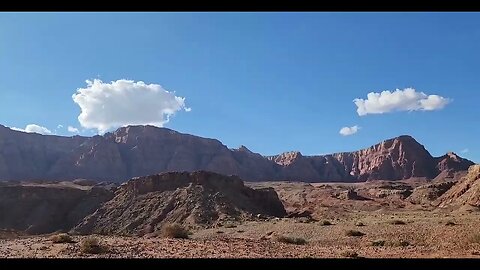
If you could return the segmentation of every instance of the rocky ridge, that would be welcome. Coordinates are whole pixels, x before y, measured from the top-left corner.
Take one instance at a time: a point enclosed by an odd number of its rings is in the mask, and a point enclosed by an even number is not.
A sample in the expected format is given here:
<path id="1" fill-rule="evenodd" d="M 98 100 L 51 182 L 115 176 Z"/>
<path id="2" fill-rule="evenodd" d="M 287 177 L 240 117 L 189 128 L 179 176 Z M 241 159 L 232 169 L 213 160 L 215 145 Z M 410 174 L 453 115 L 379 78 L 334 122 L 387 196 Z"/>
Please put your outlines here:
<path id="1" fill-rule="evenodd" d="M 234 175 L 229 177 L 210 172 L 198 171 L 199 172 L 166 173 L 132 179 L 124 184 L 117 190 L 113 199 L 106 203 L 94 213 L 83 220 L 79 225 L 75 227 L 74 231 L 84 234 L 96 233 L 103 234 L 129 234 L 142 235 L 156 233 L 166 224 L 178 223 L 191 227 L 212 227 L 227 221 L 232 222 L 242 221 L 262 217 L 284 217 L 287 213 L 273 188 L 254 189 L 244 186 L 243 181 Z"/>
<path id="2" fill-rule="evenodd" d="M 419 177 L 432 179 L 443 172 L 455 172 L 465 170 L 474 163 L 451 153 L 438 157 L 432 157 L 428 151 L 411 136 L 402 136 L 387 140 L 363 150 L 319 156 L 305 156 L 298 152 L 289 152 L 267 158 L 243 146 L 238 149 L 229 149 L 219 141 L 180 133 L 169 129 L 150 126 L 132 126 L 120 128 L 114 132 L 102 136 L 86 137 L 77 136 L 71 137 L 49 136 L 19 132 L 0 125 L 0 180 L 24 180 L 47 179 L 64 181 L 81 178 L 99 181 L 111 181 L 122 182 L 134 177 L 149 175 L 164 172 L 205 170 L 227 175 L 236 175 L 247 181 L 260 181 L 283 180 L 315 182 L 359 182 L 371 180 L 398 180 Z"/>

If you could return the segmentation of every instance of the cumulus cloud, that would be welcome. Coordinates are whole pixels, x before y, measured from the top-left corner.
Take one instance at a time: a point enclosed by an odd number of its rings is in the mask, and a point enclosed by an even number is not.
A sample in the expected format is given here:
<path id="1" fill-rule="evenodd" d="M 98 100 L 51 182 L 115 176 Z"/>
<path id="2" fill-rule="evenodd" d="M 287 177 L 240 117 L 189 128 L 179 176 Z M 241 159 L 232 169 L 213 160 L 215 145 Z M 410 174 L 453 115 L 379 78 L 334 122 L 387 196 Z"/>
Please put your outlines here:
<path id="1" fill-rule="evenodd" d="M 369 114 L 381 114 L 396 111 L 415 111 L 419 110 L 428 111 L 439 110 L 445 107 L 452 100 L 438 95 L 428 95 L 422 92 L 418 92 L 413 88 L 406 88 L 402 90 L 398 89 L 392 92 L 388 91 L 383 91 L 379 93 L 372 92 L 367 95 L 367 99 L 363 99 L 357 98 L 353 101 L 357 107 L 357 111 L 358 115 L 363 116 Z"/>
<path id="2" fill-rule="evenodd" d="M 30 124 L 26 126 L 25 129 L 24 129 L 13 127 L 10 129 L 14 130 L 29 133 L 36 133 L 46 135 L 51 135 L 52 133 L 50 130 L 45 127 L 34 124 Z"/>
<path id="3" fill-rule="evenodd" d="M 72 127 L 73 126 L 68 126 L 67 128 L 68 132 L 72 133 L 76 133 L 78 134 L 79 132 L 78 128 Z"/>
<path id="4" fill-rule="evenodd" d="M 57 124 L 57 129 L 63 128 L 64 126 L 60 124 L 58 126 Z"/>
<path id="5" fill-rule="evenodd" d="M 98 79 L 93 81 L 87 80 L 87 87 L 78 89 L 76 93 L 72 96 L 74 102 L 80 106 L 81 112 L 78 119 L 82 127 L 89 129 L 97 129 L 99 133 L 104 133 L 110 129 L 128 125 L 152 125 L 161 127 L 169 121 L 170 116 L 181 110 L 190 111 L 185 104 L 185 98 L 176 96 L 174 92 L 170 92 L 166 90 L 161 86 L 157 84 L 146 84 L 141 81 L 126 80 L 124 79 L 105 83 Z"/>
<path id="6" fill-rule="evenodd" d="M 344 127 L 340 129 L 339 133 L 343 136 L 349 136 L 354 134 L 357 133 L 360 128 L 359 126 L 355 125 L 356 126 L 348 127 Z"/>
<path id="7" fill-rule="evenodd" d="M 469 152 L 469 150 L 470 149 L 466 148 L 462 150 L 461 153 L 465 153 L 464 154 Z"/>

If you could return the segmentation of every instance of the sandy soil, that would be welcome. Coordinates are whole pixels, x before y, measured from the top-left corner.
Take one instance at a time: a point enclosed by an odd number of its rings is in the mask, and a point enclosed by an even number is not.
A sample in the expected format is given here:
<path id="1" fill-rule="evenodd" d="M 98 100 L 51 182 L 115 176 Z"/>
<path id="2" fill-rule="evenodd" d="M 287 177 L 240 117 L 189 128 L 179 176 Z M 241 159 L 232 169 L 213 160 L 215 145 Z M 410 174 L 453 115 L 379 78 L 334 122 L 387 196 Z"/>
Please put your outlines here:
<path id="1" fill-rule="evenodd" d="M 19 258 L 71 258 L 94 257 L 117 258 L 303 258 L 348 257 L 347 252 L 356 253 L 361 257 L 384 258 L 415 258 L 419 257 L 438 258 L 451 257 L 480 258 L 480 229 L 478 225 L 479 213 L 452 213 L 448 214 L 422 211 L 384 212 L 352 212 L 346 217 L 330 220 L 334 224 L 329 226 L 322 225 L 322 221 L 310 222 L 300 219 L 275 219 L 235 224 L 193 232 L 189 239 L 171 239 L 152 237 L 95 236 L 102 244 L 108 248 L 108 252 L 98 255 L 83 254 L 80 250 L 81 243 L 87 236 L 72 236 L 76 243 L 56 244 L 49 240 L 50 235 L 38 236 L 23 236 L 8 232 L 2 232 L 0 239 L 0 257 Z M 278 236 L 298 237 L 306 240 L 308 244 L 300 245 L 281 243 L 276 240 Z M 347 236 L 346 230 L 358 230 L 366 235 L 360 237 Z M 372 246 L 373 241 L 385 240 L 384 246 Z M 391 224 L 393 220 L 401 220 L 407 224 L 401 225 Z M 447 221 L 453 221 L 456 225 L 446 226 Z M 365 226 L 355 226 L 357 222 L 362 222 Z M 399 242 L 408 243 L 408 246 L 401 246 Z"/>

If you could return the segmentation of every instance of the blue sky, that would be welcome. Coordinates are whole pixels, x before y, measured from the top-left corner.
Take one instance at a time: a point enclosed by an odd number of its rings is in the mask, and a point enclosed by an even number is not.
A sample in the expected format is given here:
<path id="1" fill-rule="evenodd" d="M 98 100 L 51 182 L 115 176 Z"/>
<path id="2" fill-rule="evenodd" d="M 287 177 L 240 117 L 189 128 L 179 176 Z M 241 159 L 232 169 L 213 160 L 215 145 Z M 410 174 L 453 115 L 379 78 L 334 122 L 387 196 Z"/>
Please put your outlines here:
<path id="1" fill-rule="evenodd" d="M 434 155 L 442 155 L 449 150 L 480 163 L 480 105 L 480 52 L 480 14 L 474 13 L 112 13 L 0 13 L 0 125 L 22 128 L 29 124 L 37 124 L 61 135 L 72 135 L 65 127 L 70 126 L 83 130 L 82 135 L 95 134 L 97 129 L 84 129 L 77 119 L 82 108 L 71 99 L 79 88 L 88 88 L 86 80 L 100 79 L 105 83 L 125 79 L 159 85 L 183 99 L 190 111 L 178 110 L 164 126 L 178 131 L 218 139 L 230 147 L 246 146 L 253 151 L 268 155 L 296 149 L 307 155 L 356 150 L 402 134 L 412 135 Z M 448 104 L 437 110 L 396 111 L 359 116 L 353 99 L 366 99 L 369 92 L 391 91 L 413 87 L 417 92 L 449 98 Z M 356 134 L 345 136 L 338 134 L 341 127 L 360 126 Z"/>

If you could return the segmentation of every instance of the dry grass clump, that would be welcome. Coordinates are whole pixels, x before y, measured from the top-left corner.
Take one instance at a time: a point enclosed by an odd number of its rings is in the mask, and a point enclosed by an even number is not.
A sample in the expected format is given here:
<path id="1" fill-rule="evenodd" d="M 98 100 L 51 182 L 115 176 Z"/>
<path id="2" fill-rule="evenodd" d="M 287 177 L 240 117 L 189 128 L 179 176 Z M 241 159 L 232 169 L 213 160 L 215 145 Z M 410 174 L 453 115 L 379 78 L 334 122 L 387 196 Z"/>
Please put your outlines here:
<path id="1" fill-rule="evenodd" d="M 358 253 L 357 253 L 353 251 L 343 251 L 341 254 L 341 256 L 349 258 L 356 258 L 358 257 Z"/>
<path id="2" fill-rule="evenodd" d="M 374 241 L 373 241 L 371 245 L 374 246 L 385 246 L 386 242 L 385 240 L 376 240 Z"/>
<path id="3" fill-rule="evenodd" d="M 470 239 L 472 243 L 479 243 L 480 245 L 480 234 L 475 234 L 470 238 L 472 239 Z"/>
<path id="4" fill-rule="evenodd" d="M 107 247 L 101 245 L 98 239 L 93 237 L 89 237 L 89 238 L 84 239 L 81 244 L 81 251 L 82 253 L 91 254 L 99 254 L 104 253 L 108 251 Z"/>
<path id="5" fill-rule="evenodd" d="M 448 226 L 455 226 L 456 224 L 454 221 L 450 220 L 448 221 L 447 221 L 445 225 Z"/>
<path id="6" fill-rule="evenodd" d="M 330 221 L 326 220 L 324 220 L 320 222 L 320 225 L 323 226 L 328 226 L 333 225 Z"/>
<path id="7" fill-rule="evenodd" d="M 411 243 L 405 240 L 395 240 L 397 241 L 393 241 L 389 243 L 389 246 L 398 247 L 404 247 L 411 246 Z"/>
<path id="8" fill-rule="evenodd" d="M 360 237 L 365 235 L 365 233 L 359 231 L 353 230 L 349 230 L 345 232 L 346 236 Z"/>
<path id="9" fill-rule="evenodd" d="M 182 226 L 178 224 L 169 224 L 165 226 L 164 226 L 162 230 L 162 236 L 166 238 L 170 238 L 185 239 L 189 238 L 189 231 Z"/>
<path id="10" fill-rule="evenodd" d="M 399 220 L 392 220 L 390 223 L 390 224 L 395 225 L 405 225 L 406 223 L 405 221 Z"/>
<path id="11" fill-rule="evenodd" d="M 62 234 L 57 234 L 50 237 L 50 240 L 54 243 L 74 243 L 74 242 L 71 236 L 65 233 L 60 233 Z"/>
<path id="12" fill-rule="evenodd" d="M 279 236 L 275 239 L 279 242 L 290 244 L 300 245 L 304 245 L 308 243 L 307 242 L 304 238 L 291 237 L 287 236 Z"/>

